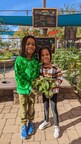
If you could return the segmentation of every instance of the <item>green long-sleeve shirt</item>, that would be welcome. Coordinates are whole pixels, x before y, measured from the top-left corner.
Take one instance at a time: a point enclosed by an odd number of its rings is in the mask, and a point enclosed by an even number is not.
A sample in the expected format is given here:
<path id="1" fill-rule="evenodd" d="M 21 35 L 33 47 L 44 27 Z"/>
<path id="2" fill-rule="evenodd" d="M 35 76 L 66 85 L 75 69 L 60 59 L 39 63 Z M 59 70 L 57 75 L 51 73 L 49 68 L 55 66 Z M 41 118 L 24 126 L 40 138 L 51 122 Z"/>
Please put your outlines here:
<path id="1" fill-rule="evenodd" d="M 20 56 L 18 56 L 15 61 L 14 69 L 15 73 L 15 78 L 17 83 L 16 88 L 17 88 L 17 92 L 21 94 L 30 94 L 31 90 L 32 90 L 31 85 L 32 81 L 39 76 L 40 70 L 39 62 L 34 58 L 33 58 L 30 60 L 24 57 Z"/>

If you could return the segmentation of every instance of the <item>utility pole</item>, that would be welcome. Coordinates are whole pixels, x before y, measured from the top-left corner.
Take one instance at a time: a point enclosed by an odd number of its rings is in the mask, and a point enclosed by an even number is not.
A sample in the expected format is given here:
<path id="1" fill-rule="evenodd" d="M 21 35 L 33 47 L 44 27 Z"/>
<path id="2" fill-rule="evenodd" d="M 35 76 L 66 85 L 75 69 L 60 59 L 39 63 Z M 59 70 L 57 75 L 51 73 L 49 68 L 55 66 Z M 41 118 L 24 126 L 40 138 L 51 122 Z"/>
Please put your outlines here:
<path id="1" fill-rule="evenodd" d="M 47 32 L 47 29 L 44 28 L 43 31 L 43 36 L 46 36 Z M 43 0 L 43 8 L 46 8 L 46 0 Z"/>
<path id="2" fill-rule="evenodd" d="M 46 5 L 46 0 L 43 0 L 43 6 L 45 9 Z"/>

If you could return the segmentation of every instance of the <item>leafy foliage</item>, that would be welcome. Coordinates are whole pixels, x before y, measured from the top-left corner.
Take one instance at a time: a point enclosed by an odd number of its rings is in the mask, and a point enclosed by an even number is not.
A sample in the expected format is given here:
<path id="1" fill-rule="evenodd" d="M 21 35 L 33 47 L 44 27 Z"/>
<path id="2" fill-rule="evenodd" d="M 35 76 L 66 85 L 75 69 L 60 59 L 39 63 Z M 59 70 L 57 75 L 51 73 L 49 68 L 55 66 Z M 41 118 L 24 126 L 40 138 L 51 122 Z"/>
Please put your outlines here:
<path id="1" fill-rule="evenodd" d="M 68 49 L 70 48 L 66 49 L 64 49 L 60 48 L 62 49 L 58 49 L 57 48 L 56 53 L 55 52 L 52 56 L 52 62 L 57 64 L 62 70 L 67 70 L 68 69 L 70 64 L 73 64 L 74 66 L 74 60 L 75 62 L 78 57 L 77 53 L 78 55 L 78 53 L 76 49 Z"/>
<path id="2" fill-rule="evenodd" d="M 57 64 L 62 70 L 66 70 L 66 79 L 72 84 L 76 84 L 79 78 L 80 76 L 81 78 L 81 52 L 74 48 L 70 49 L 72 48 L 67 48 L 69 49 L 57 49 L 55 54 L 53 54 L 52 58 L 52 62 Z"/>
<path id="3" fill-rule="evenodd" d="M 41 77 L 37 80 L 33 81 L 32 86 L 36 93 L 39 93 L 37 94 L 41 93 L 46 94 L 44 95 L 48 98 L 51 98 L 53 95 L 53 89 L 56 85 L 55 84 L 55 80 L 54 79 L 49 77 L 48 79 L 48 77 L 44 77 L 40 76 Z"/>

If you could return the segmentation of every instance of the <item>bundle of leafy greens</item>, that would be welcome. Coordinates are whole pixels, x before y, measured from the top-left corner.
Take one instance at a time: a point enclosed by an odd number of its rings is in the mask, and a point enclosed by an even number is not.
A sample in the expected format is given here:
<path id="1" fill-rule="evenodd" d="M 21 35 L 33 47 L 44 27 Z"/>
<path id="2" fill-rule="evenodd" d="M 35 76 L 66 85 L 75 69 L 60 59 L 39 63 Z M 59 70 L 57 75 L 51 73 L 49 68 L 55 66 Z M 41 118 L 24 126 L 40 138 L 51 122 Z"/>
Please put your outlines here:
<path id="1" fill-rule="evenodd" d="M 35 95 L 36 94 L 42 93 L 46 95 L 45 96 L 48 98 L 51 98 L 53 95 L 53 88 L 56 86 L 54 78 L 51 78 L 49 77 L 50 78 L 46 77 L 40 76 L 40 78 L 32 82 L 32 87 L 34 91 Z"/>

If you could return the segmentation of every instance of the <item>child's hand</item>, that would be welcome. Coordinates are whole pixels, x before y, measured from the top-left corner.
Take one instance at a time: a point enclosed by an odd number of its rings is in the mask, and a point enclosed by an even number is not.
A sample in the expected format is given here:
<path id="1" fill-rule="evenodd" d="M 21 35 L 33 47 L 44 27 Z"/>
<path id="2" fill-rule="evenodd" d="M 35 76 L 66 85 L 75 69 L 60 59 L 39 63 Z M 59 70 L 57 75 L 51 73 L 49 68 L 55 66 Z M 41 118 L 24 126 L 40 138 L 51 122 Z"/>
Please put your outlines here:
<path id="1" fill-rule="evenodd" d="M 41 78 L 36 78 L 35 81 L 39 80 Z"/>
<path id="2" fill-rule="evenodd" d="M 32 89 L 32 93 L 36 95 L 37 95 L 37 94 L 33 88 Z"/>
<path id="3" fill-rule="evenodd" d="M 61 83 L 61 81 L 60 80 L 56 80 L 55 84 L 57 85 L 55 86 L 59 86 Z"/>

